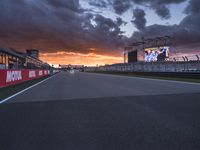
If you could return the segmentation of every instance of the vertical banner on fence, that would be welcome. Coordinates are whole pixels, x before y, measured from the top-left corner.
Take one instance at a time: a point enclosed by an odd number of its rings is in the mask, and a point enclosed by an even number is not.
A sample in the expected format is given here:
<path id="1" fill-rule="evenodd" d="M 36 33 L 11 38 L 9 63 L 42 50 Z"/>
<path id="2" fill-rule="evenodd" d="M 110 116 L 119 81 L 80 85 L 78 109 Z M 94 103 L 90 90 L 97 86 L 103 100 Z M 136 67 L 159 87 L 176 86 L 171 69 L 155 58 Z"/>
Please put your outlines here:
<path id="1" fill-rule="evenodd" d="M 47 76 L 50 74 L 49 71 L 50 70 L 33 70 L 23 69 L 19 70 L 11 69 L 0 69 L 0 88 L 24 82 L 25 81 L 31 80 Z"/>

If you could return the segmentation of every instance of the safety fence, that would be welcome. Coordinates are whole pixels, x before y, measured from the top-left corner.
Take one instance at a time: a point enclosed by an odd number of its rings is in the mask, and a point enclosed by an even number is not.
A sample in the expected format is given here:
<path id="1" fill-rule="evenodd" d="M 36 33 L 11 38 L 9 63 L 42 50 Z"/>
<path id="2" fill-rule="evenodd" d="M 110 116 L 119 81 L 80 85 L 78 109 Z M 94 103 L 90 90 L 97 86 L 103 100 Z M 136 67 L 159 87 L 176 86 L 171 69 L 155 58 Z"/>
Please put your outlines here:
<path id="1" fill-rule="evenodd" d="M 23 69 L 19 70 L 11 69 L 0 69 L 0 88 L 5 87 L 12 85 L 18 84 L 23 82 L 39 78 L 48 76 L 49 75 L 54 73 L 53 71 L 47 70 L 35 70 Z"/>
<path id="2" fill-rule="evenodd" d="M 155 62 L 147 63 L 141 62 L 125 64 L 118 64 L 110 65 L 95 67 L 87 67 L 83 70 L 88 71 L 107 71 L 126 72 L 195 72 L 200 73 L 200 61 L 169 61 L 165 62 Z"/>

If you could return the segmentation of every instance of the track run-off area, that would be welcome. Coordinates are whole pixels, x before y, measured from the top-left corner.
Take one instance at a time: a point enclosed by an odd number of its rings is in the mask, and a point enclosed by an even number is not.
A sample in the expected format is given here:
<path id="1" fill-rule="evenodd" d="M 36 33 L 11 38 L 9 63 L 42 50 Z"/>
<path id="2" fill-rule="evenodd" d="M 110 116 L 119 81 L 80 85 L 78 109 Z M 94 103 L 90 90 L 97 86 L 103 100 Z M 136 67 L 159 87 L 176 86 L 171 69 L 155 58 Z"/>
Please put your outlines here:
<path id="1" fill-rule="evenodd" d="M 101 74 L 76 72 L 74 75 L 67 72 L 61 72 L 29 89 L 8 99 L 0 105 L 0 149 L 5 150 L 160 150 L 200 150 L 200 84 L 176 81 L 161 80 L 122 76 Z"/>

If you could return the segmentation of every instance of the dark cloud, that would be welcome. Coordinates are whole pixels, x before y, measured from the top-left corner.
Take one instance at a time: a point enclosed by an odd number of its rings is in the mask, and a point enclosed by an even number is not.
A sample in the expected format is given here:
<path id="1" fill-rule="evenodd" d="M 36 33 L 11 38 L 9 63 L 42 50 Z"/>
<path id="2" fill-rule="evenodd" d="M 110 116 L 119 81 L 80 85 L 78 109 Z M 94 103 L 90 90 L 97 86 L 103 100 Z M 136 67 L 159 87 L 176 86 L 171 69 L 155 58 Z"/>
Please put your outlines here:
<path id="1" fill-rule="evenodd" d="M 130 39 L 124 36 L 120 28 L 122 26 L 127 23 L 119 17 L 115 19 L 107 18 L 99 14 L 88 11 L 84 11 L 79 2 L 79 0 L 25 0 L 0 0 L 0 11 L 1 9 L 0 18 L 0 46 L 7 47 L 12 47 L 18 49 L 36 48 L 41 49 L 45 52 L 53 52 L 60 50 L 85 53 L 89 52 L 90 48 L 96 48 L 102 53 L 113 53 L 117 50 L 122 49 L 128 42 L 141 37 L 152 37 L 170 35 L 174 38 L 175 43 L 180 47 L 187 45 L 187 48 L 195 49 L 200 47 L 199 41 L 200 37 L 200 0 L 190 0 L 185 12 L 187 16 L 177 25 L 156 25 L 146 26 L 145 12 L 138 8 L 133 11 L 134 19 L 133 17 L 133 22 L 139 31 L 135 32 Z M 155 10 L 162 18 L 169 18 L 170 14 L 167 8 L 169 4 L 176 3 L 180 3 L 186 0 L 123 0 L 102 0 L 107 4 L 112 4 L 115 9 L 116 13 L 121 14 L 131 7 L 129 3 L 148 6 Z M 99 7 L 105 7 L 99 5 L 95 5 Z"/>
<path id="2" fill-rule="evenodd" d="M 144 30 L 145 28 L 146 22 L 147 22 L 145 18 L 145 14 L 146 15 L 144 11 L 144 10 L 137 8 L 133 10 L 133 16 L 134 20 L 132 22 L 138 30 Z"/>
<path id="3" fill-rule="evenodd" d="M 159 16 L 164 19 L 169 19 L 171 15 L 170 16 L 170 12 L 168 6 L 170 4 L 176 4 L 181 3 L 187 0 L 131 0 L 133 3 L 141 5 L 148 6 L 153 9 L 154 9 L 158 16 Z"/>
<path id="4" fill-rule="evenodd" d="M 170 4 L 176 4 L 181 3 L 187 0 L 107 0 L 108 4 L 110 4 L 114 9 L 116 13 L 120 15 L 127 11 L 130 8 L 134 6 L 134 4 L 150 7 L 150 8 L 154 9 L 158 16 L 159 16 L 163 19 L 169 19 L 171 17 L 170 12 L 168 6 Z M 96 5 L 97 7 L 101 7 L 105 5 Z M 99 2 L 103 2 L 107 3 L 105 1 L 99 0 Z"/>
<path id="5" fill-rule="evenodd" d="M 113 7 L 114 10 L 116 14 L 120 15 L 127 11 L 130 7 L 131 9 L 132 4 L 131 6 L 131 0 L 89 0 L 89 4 L 93 6 L 100 7 L 98 8 L 102 8 L 111 7 L 109 6 Z"/>
<path id="6" fill-rule="evenodd" d="M 50 5 L 57 8 L 64 8 L 74 11 L 79 11 L 80 9 L 79 0 L 46 0 L 47 4 L 48 2 L 49 4 Z"/>
<path id="7" fill-rule="evenodd" d="M 190 0 L 189 3 L 188 7 L 187 7 L 185 12 L 188 14 L 195 14 L 200 13 L 200 4 L 199 0 Z"/>
<path id="8" fill-rule="evenodd" d="M 186 9 L 187 16 L 177 25 L 155 25 L 147 26 L 143 32 L 140 31 L 133 34 L 132 39 L 137 39 L 143 37 L 148 38 L 150 37 L 151 38 L 159 36 L 165 36 L 167 35 L 173 37 L 172 41 L 175 46 L 176 46 L 178 52 L 200 52 L 200 45 L 199 41 L 200 37 L 200 12 L 198 9 L 198 8 L 200 5 L 200 1 L 196 0 L 191 0 L 189 1 L 189 5 Z"/>
<path id="9" fill-rule="evenodd" d="M 128 10 L 131 6 L 130 4 L 130 0 L 113 0 L 113 2 L 111 2 L 116 13 L 121 15 L 122 14 Z"/>
<path id="10" fill-rule="evenodd" d="M 78 0 L 43 0 L 45 1 L 37 0 L 32 1 L 26 0 L 20 0 L 16 1 L 10 0 L 0 0 L 0 10 L 4 13 L 0 13 L 0 22 L 1 26 L 0 31 L 1 36 L 0 39 L 0 44 L 1 46 L 17 48 L 18 49 L 35 48 L 42 49 L 49 52 L 59 50 L 82 52 L 84 53 L 89 51 L 89 49 L 94 47 L 101 50 L 110 50 L 117 49 L 119 45 L 120 41 L 122 37 L 120 27 L 123 23 L 123 20 L 120 19 L 114 20 L 106 18 L 100 15 L 96 15 L 86 12 L 81 8 Z M 96 23 L 95 27 L 92 23 L 92 20 Z"/>
<path id="11" fill-rule="evenodd" d="M 155 10 L 158 15 L 159 16 L 163 19 L 169 19 L 171 17 L 169 9 L 164 5 L 158 5 L 160 6 L 156 6 L 155 9 Z"/>
<path id="12" fill-rule="evenodd" d="M 94 45 L 98 45 L 100 43 L 104 43 L 104 46 L 107 46 L 102 48 L 106 49 L 120 48 L 123 44 L 121 40 L 123 38 L 122 33 L 123 33 L 120 28 L 120 27 L 123 23 L 123 21 L 119 18 L 115 21 L 111 20 L 113 19 L 103 17 L 102 15 L 96 15 L 93 17 L 93 21 L 95 21 L 96 25 L 89 28 L 88 27 L 88 32 L 91 34 L 87 34 L 91 40 L 89 41 L 94 41 L 92 42 L 96 44 Z"/>
<path id="13" fill-rule="evenodd" d="M 105 8 L 107 7 L 107 5 L 106 1 L 102 0 L 90 0 L 89 3 L 90 5 L 98 7 Z"/>

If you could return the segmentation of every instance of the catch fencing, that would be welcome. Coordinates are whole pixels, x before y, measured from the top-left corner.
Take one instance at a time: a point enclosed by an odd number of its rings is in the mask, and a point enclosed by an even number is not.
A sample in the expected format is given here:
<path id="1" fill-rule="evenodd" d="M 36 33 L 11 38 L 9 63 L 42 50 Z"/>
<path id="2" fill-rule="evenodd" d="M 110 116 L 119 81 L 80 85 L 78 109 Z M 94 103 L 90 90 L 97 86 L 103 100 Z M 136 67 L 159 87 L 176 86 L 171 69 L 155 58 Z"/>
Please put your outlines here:
<path id="1" fill-rule="evenodd" d="M 95 67 L 87 67 L 83 70 L 88 71 L 100 71 L 125 72 L 185 72 L 200 73 L 200 62 L 199 57 L 197 54 L 196 56 L 186 57 L 179 57 L 173 58 L 167 61 L 161 62 L 149 62 L 151 63 L 139 62 L 134 63 L 116 64 L 110 65 Z"/>

